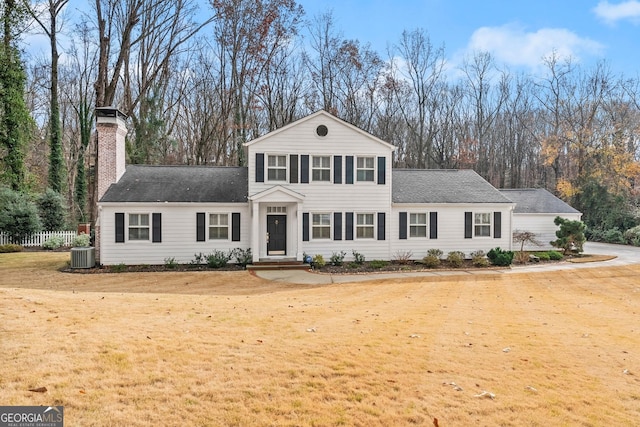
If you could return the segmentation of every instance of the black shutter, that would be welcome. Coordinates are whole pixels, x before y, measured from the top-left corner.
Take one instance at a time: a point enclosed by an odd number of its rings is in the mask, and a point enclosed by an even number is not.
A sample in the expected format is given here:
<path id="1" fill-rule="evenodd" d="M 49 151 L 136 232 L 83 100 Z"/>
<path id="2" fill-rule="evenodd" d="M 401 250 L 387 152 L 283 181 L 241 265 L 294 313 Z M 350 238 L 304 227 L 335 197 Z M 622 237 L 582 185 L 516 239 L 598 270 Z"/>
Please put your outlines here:
<path id="1" fill-rule="evenodd" d="M 465 212 L 465 222 L 464 227 L 465 239 L 467 239 L 472 238 L 473 234 L 473 221 L 472 212 Z"/>
<path id="2" fill-rule="evenodd" d="M 494 238 L 501 238 L 501 227 L 502 229 L 501 220 L 501 212 L 494 212 Z"/>
<path id="3" fill-rule="evenodd" d="M 348 212 L 346 213 L 345 214 L 345 240 L 353 240 L 354 238 L 354 213 L 352 212 Z"/>
<path id="4" fill-rule="evenodd" d="M 354 182 L 354 157 L 352 156 L 346 156 L 345 159 L 345 183 L 348 184 L 353 184 Z"/>
<path id="5" fill-rule="evenodd" d="M 377 214 L 377 240 L 385 240 L 385 212 L 381 212 Z"/>
<path id="6" fill-rule="evenodd" d="M 384 157 L 378 157 L 377 183 L 381 185 L 384 185 L 386 181 L 386 158 Z"/>
<path id="7" fill-rule="evenodd" d="M 258 182 L 264 182 L 264 166 L 265 168 L 264 159 L 264 153 L 256 153 L 255 158 L 255 181 Z"/>
<path id="8" fill-rule="evenodd" d="M 407 239 L 407 212 L 400 212 L 399 215 L 399 239 Z"/>
<path id="9" fill-rule="evenodd" d="M 290 177 L 289 182 L 292 183 L 298 183 L 298 155 L 294 154 L 290 154 Z"/>
<path id="10" fill-rule="evenodd" d="M 197 236 L 196 240 L 199 242 L 204 241 L 206 241 L 206 228 L 205 213 L 200 212 L 196 214 L 197 218 Z"/>
<path id="11" fill-rule="evenodd" d="M 239 241 L 241 240 L 240 225 L 241 214 L 239 213 L 232 213 L 232 241 Z"/>
<path id="12" fill-rule="evenodd" d="M 162 214 L 160 213 L 153 213 L 152 216 L 152 242 L 154 243 L 158 243 L 162 241 L 162 237 L 161 232 L 162 228 L 161 221 Z"/>
<path id="13" fill-rule="evenodd" d="M 303 213 L 302 224 L 302 240 L 305 241 L 309 241 L 309 213 Z"/>
<path id="14" fill-rule="evenodd" d="M 341 184 L 342 182 L 342 156 L 334 156 L 334 184 Z"/>
<path id="15" fill-rule="evenodd" d="M 429 219 L 429 225 L 430 229 L 429 236 L 430 239 L 437 239 L 438 235 L 438 213 L 436 212 L 430 212 Z"/>
<path id="16" fill-rule="evenodd" d="M 342 240 L 342 213 L 340 212 L 334 212 L 334 240 Z"/>
<path id="17" fill-rule="evenodd" d="M 300 183 L 309 183 L 309 155 L 301 155 L 300 158 Z"/>
<path id="18" fill-rule="evenodd" d="M 125 243 L 125 220 L 124 213 L 115 213 L 115 243 Z"/>

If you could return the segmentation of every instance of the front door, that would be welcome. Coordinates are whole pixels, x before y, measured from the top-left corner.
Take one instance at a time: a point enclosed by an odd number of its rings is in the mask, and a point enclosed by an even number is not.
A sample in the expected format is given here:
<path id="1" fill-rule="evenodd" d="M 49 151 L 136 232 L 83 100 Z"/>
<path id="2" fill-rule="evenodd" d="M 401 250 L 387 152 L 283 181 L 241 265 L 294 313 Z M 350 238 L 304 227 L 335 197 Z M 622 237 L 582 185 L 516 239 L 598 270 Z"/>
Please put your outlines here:
<path id="1" fill-rule="evenodd" d="M 286 215 L 267 215 L 267 256 L 276 255 L 286 255 Z"/>

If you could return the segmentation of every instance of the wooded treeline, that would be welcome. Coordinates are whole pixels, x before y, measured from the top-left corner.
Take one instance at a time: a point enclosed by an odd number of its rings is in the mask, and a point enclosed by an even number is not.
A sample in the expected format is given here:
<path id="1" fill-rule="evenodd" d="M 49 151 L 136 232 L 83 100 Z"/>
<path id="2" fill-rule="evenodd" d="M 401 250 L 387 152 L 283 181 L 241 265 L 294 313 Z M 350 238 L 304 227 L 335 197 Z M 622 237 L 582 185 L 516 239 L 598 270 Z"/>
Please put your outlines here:
<path id="1" fill-rule="evenodd" d="M 498 64 L 488 52 L 475 52 L 458 69 L 448 66 L 445 49 L 431 40 L 426 29 L 407 30 L 389 42 L 389 52 L 375 52 L 366 41 L 345 39 L 330 13 L 309 17 L 294 0 L 211 0 L 204 6 L 193 0 L 95 0 L 91 13 L 73 15 L 66 8 L 66 0 L 42 0 L 27 3 L 31 12 L 23 21 L 38 20 L 32 31 L 43 31 L 61 55 L 59 59 L 26 57 L 25 101 L 37 125 L 23 153 L 28 172 L 24 186 L 40 191 L 49 186 L 65 194 L 74 220 L 87 218 L 95 150 L 91 135 L 94 107 L 115 105 L 130 117 L 127 150 L 129 163 L 208 165 L 244 165 L 246 161 L 242 144 L 322 108 L 396 146 L 395 167 L 420 168 L 472 168 L 498 188 L 545 187 L 585 213 L 584 220 L 592 229 L 627 229 L 637 225 L 640 118 L 640 78 L 613 74 L 605 61 L 588 68 L 553 53 L 544 59 L 544 71 L 534 76 L 517 72 Z M 62 45 L 54 39 L 60 33 L 72 34 L 70 45 Z M 58 143 L 62 173 L 53 168 Z M 0 147 L 4 159 L 11 153 L 6 144 Z"/>

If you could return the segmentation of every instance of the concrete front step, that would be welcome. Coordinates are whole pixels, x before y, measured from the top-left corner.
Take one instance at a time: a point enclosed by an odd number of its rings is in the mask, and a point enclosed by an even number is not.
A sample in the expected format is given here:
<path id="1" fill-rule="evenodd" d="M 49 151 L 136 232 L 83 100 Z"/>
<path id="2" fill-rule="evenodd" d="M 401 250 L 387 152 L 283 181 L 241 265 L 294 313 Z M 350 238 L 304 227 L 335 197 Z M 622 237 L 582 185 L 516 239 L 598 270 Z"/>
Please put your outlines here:
<path id="1" fill-rule="evenodd" d="M 263 259 L 253 264 L 247 265 L 247 270 L 285 270 L 283 269 L 292 270 L 292 269 L 299 270 L 310 270 L 310 264 L 305 264 L 292 258 L 284 258 L 282 259 Z"/>

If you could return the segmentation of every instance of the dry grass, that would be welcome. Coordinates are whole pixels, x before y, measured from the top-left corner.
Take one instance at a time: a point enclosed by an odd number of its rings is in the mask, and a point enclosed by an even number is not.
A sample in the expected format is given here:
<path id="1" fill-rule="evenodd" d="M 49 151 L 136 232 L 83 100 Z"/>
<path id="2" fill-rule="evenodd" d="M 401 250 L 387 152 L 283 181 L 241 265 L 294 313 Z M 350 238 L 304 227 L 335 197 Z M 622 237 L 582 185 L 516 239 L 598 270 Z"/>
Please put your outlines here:
<path id="1" fill-rule="evenodd" d="M 432 425 L 435 417 L 441 426 L 635 425 L 640 418 L 640 266 L 584 269 L 551 273 L 491 274 L 382 281 L 317 287 L 270 283 L 245 273 L 181 273 L 85 275 L 58 273 L 55 269 L 68 260 L 68 254 L 0 254 L 0 402 L 4 405 L 64 405 L 67 425 L 126 426 L 168 425 L 277 426 L 367 426 Z M 47 393 L 28 392 L 33 387 L 47 387 Z M 486 390 L 496 398 L 474 397 Z"/>

